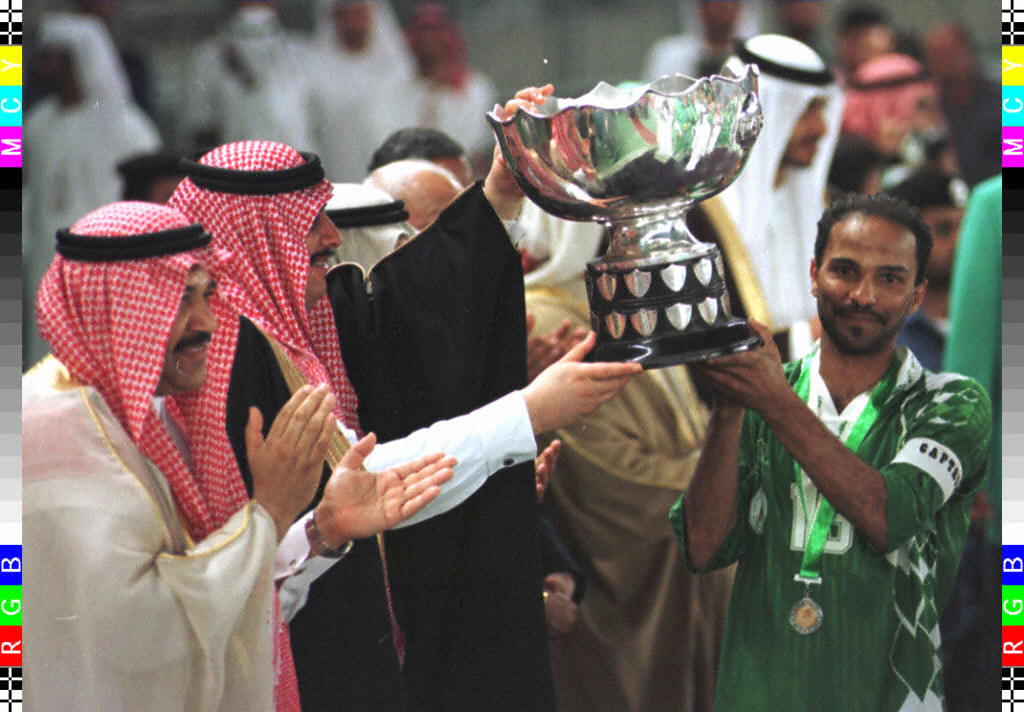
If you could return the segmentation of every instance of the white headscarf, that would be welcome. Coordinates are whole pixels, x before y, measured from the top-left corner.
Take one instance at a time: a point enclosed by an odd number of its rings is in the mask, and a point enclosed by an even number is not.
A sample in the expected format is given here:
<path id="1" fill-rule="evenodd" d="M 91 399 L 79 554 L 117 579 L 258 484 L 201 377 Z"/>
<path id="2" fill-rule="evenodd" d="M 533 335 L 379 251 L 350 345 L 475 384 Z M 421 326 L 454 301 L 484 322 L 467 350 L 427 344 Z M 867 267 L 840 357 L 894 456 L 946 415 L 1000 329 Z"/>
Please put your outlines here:
<path id="1" fill-rule="evenodd" d="M 525 284 L 528 289 L 534 287 L 557 287 L 565 290 L 574 296 L 586 299 L 583 279 L 587 263 L 597 257 L 604 230 L 599 224 L 592 222 L 579 222 L 564 220 L 550 215 L 530 201 L 525 200 L 518 222 L 525 235 L 521 244 L 532 257 L 544 261 L 535 269 L 525 275 Z"/>
<path id="2" fill-rule="evenodd" d="M 321 66 L 314 61 L 310 45 L 306 38 L 284 28 L 275 8 L 261 3 L 247 3 L 236 8 L 222 32 L 198 46 L 190 67 L 184 72 L 180 119 L 183 142 L 191 144 L 197 131 L 216 129 L 222 143 L 246 140 L 267 140 L 285 143 L 306 150 L 315 150 L 310 113 L 315 94 L 313 79 Z"/>
<path id="3" fill-rule="evenodd" d="M 161 144 L 158 130 L 132 99 L 127 76 L 106 26 L 97 17 L 75 13 L 56 13 L 42 17 L 38 33 L 38 46 L 66 50 L 74 63 L 75 76 L 84 101 L 74 106 L 64 106 L 54 94 L 39 101 L 25 117 L 26 173 L 24 201 L 23 268 L 25 347 L 26 366 L 45 356 L 45 347 L 34 327 L 35 289 L 54 255 L 55 233 L 99 206 L 119 200 L 123 182 L 115 166 L 130 155 L 156 151 Z"/>
<path id="4" fill-rule="evenodd" d="M 692 76 L 696 74 L 704 44 L 704 33 L 698 5 L 701 0 L 683 0 L 681 10 L 684 33 L 662 38 L 652 46 L 648 55 L 643 81 L 651 81 L 666 74 L 681 73 Z M 743 4 L 734 35 L 741 38 L 751 37 L 759 32 L 761 26 L 762 0 L 742 0 Z"/>
<path id="5" fill-rule="evenodd" d="M 842 96 L 837 84 L 813 85 L 771 74 L 771 67 L 761 66 L 759 94 L 764 114 L 764 126 L 737 181 L 721 194 L 721 200 L 739 232 L 764 292 L 773 327 L 781 329 L 816 316 L 816 305 L 810 293 L 809 270 L 818 220 L 823 212 L 828 171 L 838 138 L 842 108 Z M 828 101 L 824 110 L 827 133 L 820 141 L 812 165 L 807 168 L 788 167 L 783 185 L 774 189 L 775 178 L 793 130 L 809 104 L 818 97 Z M 744 43 L 751 52 L 780 64 L 807 72 L 820 72 L 827 69 L 825 62 L 807 45 L 781 35 L 760 35 Z M 739 68 L 744 62 L 733 56 L 728 63 Z"/>
<path id="6" fill-rule="evenodd" d="M 332 14 L 334 7 L 345 0 L 317 0 L 314 18 L 314 40 L 318 50 L 317 64 L 321 66 L 314 79 L 317 87 L 313 110 L 316 151 L 323 162 L 327 174 L 338 180 L 354 183 L 364 176 L 373 152 L 393 131 L 415 123 L 414 117 L 396 107 L 404 106 L 403 88 L 414 80 L 414 63 L 393 10 L 387 0 L 372 0 L 373 20 L 366 48 L 359 54 L 345 48 L 338 39 Z"/>
<path id="7" fill-rule="evenodd" d="M 413 236 L 418 232 L 404 220 L 384 224 L 355 227 L 339 227 L 343 239 L 342 245 L 335 250 L 334 257 L 336 263 L 352 262 L 360 265 L 364 270 L 368 270 L 377 262 L 396 248 L 400 239 Z M 330 215 L 331 211 L 391 204 L 395 202 L 394 198 L 387 193 L 373 186 L 351 183 L 333 183 L 334 192 L 325 209 Z"/>
<path id="8" fill-rule="evenodd" d="M 342 72 L 336 78 L 358 82 L 371 82 L 382 76 L 401 78 L 411 77 L 414 72 L 414 63 L 393 9 L 387 0 L 365 0 L 373 9 L 373 18 L 366 46 L 361 52 L 354 52 L 343 45 L 337 36 L 333 15 L 334 7 L 352 0 L 317 0 L 314 9 L 314 22 L 313 37 L 316 45 L 327 52 L 333 59 L 333 68 Z"/>

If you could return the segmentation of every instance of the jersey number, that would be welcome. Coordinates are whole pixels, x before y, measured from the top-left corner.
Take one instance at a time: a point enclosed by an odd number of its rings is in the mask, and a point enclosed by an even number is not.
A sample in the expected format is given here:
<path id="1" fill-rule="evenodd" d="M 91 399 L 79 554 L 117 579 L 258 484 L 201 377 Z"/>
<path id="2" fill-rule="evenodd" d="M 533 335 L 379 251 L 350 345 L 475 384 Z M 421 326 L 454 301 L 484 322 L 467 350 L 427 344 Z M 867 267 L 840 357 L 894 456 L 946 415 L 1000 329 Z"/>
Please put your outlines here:
<path id="1" fill-rule="evenodd" d="M 837 512 L 832 522 L 824 548 L 824 553 L 840 555 L 844 554 L 851 548 L 853 540 L 853 528 L 849 521 Z M 801 501 L 800 494 L 797 489 L 797 485 L 794 483 L 790 485 L 793 515 L 793 520 L 791 534 L 791 549 L 797 551 L 803 551 L 808 533 L 808 524 Z M 816 510 L 809 513 L 812 517 L 816 514 Z M 805 490 L 805 497 L 809 494 Z M 813 497 L 808 501 L 813 501 Z"/>

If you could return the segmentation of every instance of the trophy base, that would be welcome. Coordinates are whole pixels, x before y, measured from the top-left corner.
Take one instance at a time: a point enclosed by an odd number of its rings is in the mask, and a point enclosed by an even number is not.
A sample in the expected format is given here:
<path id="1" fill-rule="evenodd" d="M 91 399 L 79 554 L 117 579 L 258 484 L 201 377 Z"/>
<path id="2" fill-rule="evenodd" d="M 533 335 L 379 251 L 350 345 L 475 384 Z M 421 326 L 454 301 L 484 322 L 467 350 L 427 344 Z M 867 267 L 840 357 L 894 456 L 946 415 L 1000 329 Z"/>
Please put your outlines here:
<path id="1" fill-rule="evenodd" d="M 704 360 L 748 350 L 760 344 L 761 340 L 744 321 L 732 317 L 725 280 L 724 264 L 716 246 L 700 244 L 695 251 L 689 247 L 674 259 L 631 265 L 611 263 L 601 258 L 588 264 L 586 276 L 592 328 L 597 334 L 597 343 L 587 359 L 593 361 L 638 362 L 648 369 Z"/>
<path id="2" fill-rule="evenodd" d="M 689 334 L 666 335 L 632 343 L 598 342 L 586 358 L 587 361 L 602 362 L 638 362 L 646 369 L 654 369 L 695 362 L 746 351 L 764 344 L 761 339 L 744 321 L 738 320 L 721 327 Z"/>

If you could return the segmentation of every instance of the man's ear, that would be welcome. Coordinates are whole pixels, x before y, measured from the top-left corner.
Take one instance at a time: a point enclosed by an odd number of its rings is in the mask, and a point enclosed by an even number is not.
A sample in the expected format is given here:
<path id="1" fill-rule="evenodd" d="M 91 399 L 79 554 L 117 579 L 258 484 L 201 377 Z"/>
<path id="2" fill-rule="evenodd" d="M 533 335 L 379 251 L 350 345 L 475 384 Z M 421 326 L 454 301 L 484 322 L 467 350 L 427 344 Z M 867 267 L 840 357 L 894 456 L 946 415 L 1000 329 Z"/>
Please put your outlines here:
<path id="1" fill-rule="evenodd" d="M 914 313 L 920 306 L 923 301 L 927 290 L 928 280 L 924 279 L 920 284 L 915 285 L 911 307 L 908 314 Z"/>
<path id="2" fill-rule="evenodd" d="M 810 267 L 809 272 L 811 283 L 811 293 L 816 299 L 818 296 L 817 280 L 818 270 L 816 261 L 812 258 L 810 262 Z"/>

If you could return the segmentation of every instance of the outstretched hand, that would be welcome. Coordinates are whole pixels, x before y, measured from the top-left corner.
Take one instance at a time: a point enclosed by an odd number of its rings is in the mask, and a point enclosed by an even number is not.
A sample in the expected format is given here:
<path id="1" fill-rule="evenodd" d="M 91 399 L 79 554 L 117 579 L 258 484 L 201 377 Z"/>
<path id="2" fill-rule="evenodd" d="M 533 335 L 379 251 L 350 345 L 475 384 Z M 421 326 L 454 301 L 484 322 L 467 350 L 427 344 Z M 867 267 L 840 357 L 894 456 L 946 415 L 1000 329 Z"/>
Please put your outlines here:
<path id="1" fill-rule="evenodd" d="M 541 502 L 550 482 L 550 479 L 558 459 L 561 447 L 561 440 L 555 439 L 535 458 L 535 477 L 537 501 Z"/>
<path id="2" fill-rule="evenodd" d="M 451 479 L 456 460 L 441 453 L 425 456 L 406 464 L 378 472 L 370 472 L 363 469 L 363 462 L 376 445 L 376 436 L 371 433 L 352 446 L 338 465 L 325 487 L 323 497 L 317 508 L 316 520 L 327 545 L 336 549 L 347 541 L 371 536 L 391 528 L 421 510 L 440 493 L 440 486 Z"/>
<path id="3" fill-rule="evenodd" d="M 245 431 L 246 454 L 253 482 L 253 496 L 274 520 L 279 540 L 315 495 L 334 422 L 333 409 L 336 400 L 326 386 L 302 386 L 281 409 L 272 424 L 265 439 L 262 434 L 263 418 L 257 407 L 250 408 L 249 419 Z"/>
<path id="4" fill-rule="evenodd" d="M 630 362 L 622 363 L 583 363 L 582 360 L 595 344 L 597 338 L 593 332 L 589 332 L 585 339 L 571 349 L 557 362 L 546 369 L 522 391 L 535 434 L 565 426 L 590 413 L 615 395 L 629 382 L 630 378 L 643 370 L 640 364 Z"/>

